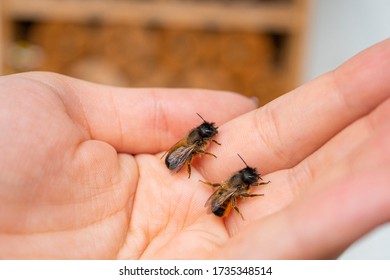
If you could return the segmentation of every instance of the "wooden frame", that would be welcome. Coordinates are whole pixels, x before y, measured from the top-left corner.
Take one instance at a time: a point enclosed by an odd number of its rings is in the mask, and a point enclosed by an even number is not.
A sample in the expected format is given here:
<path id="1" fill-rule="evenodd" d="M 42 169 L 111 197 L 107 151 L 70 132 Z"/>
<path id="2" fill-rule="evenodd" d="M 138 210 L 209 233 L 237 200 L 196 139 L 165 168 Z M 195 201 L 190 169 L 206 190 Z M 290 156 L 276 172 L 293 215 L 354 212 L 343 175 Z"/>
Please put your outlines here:
<path id="1" fill-rule="evenodd" d="M 237 5 L 230 1 L 228 5 L 224 5 L 219 1 L 181 1 L 177 0 L 163 1 L 147 1 L 85 0 L 81 1 L 75 0 L 36 0 L 32 1 L 18 0 L 2 0 L 0 4 L 2 9 L 2 23 L 0 23 L 0 34 L 3 38 L 3 52 L 0 48 L 0 58 L 1 62 L 0 71 L 4 71 L 6 53 L 5 47 L 11 39 L 7 30 L 10 22 L 17 20 L 35 20 L 81 22 L 98 21 L 104 23 L 123 23 L 135 25 L 145 25 L 152 20 L 167 27 L 174 29 L 177 25 L 181 28 L 198 29 L 214 25 L 223 30 L 235 30 L 249 32 L 275 32 L 289 35 L 288 47 L 286 51 L 283 71 L 290 89 L 296 87 L 301 81 L 305 37 L 308 12 L 308 0 L 274 1 L 259 1 L 251 5 L 237 1 Z"/>

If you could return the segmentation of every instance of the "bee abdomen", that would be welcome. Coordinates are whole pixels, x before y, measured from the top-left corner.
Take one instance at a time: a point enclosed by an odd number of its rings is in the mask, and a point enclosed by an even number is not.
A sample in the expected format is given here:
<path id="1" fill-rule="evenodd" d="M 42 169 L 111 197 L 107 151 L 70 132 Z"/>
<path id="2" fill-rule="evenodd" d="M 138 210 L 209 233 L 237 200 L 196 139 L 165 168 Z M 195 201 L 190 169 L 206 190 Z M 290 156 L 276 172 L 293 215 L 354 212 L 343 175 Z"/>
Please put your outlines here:
<path id="1" fill-rule="evenodd" d="M 177 166 L 177 165 L 173 160 L 172 161 L 168 155 L 165 159 L 165 163 L 167 167 L 167 168 L 171 170 L 176 168 Z"/>
<path id="2" fill-rule="evenodd" d="M 216 216 L 221 217 L 225 214 L 225 212 L 226 208 L 224 207 L 220 207 L 213 211 L 213 212 Z"/>
<path id="3" fill-rule="evenodd" d="M 231 204 L 231 200 L 229 199 L 227 199 L 224 203 L 217 208 L 216 209 L 212 209 L 212 211 L 216 216 L 220 217 L 224 217 L 230 212 Z"/>

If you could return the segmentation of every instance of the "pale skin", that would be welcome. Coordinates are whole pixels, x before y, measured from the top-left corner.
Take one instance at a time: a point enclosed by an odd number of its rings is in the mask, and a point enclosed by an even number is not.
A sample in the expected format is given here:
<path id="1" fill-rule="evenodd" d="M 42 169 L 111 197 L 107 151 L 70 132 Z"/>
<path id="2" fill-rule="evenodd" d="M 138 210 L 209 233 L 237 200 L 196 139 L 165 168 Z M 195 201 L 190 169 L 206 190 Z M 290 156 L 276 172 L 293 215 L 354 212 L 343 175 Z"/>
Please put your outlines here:
<path id="1" fill-rule="evenodd" d="M 386 40 L 356 56 L 338 68 L 304 85 L 258 109 L 252 101 L 236 94 L 201 90 L 139 89 L 116 88 L 89 83 L 50 73 L 25 73 L 0 78 L 0 249 L 0 258 L 7 259 L 195 259 L 233 258 L 300 259 L 335 258 L 353 242 L 371 230 L 390 220 L 390 40 Z M 237 154 L 238 152 L 250 166 L 256 167 L 268 184 L 251 188 L 253 193 L 263 193 L 264 197 L 249 198 L 236 202 L 245 221 L 233 210 L 225 220 L 209 214 L 203 205 L 215 189 L 198 181 L 223 182 L 233 173 L 245 167 Z M 201 123 L 196 113 L 220 127 L 216 139 L 222 146 L 211 143 L 207 151 L 218 157 L 200 156 L 192 160 L 192 174 L 189 180 L 185 169 L 174 175 L 164 165 L 161 155 L 190 130 Z"/>

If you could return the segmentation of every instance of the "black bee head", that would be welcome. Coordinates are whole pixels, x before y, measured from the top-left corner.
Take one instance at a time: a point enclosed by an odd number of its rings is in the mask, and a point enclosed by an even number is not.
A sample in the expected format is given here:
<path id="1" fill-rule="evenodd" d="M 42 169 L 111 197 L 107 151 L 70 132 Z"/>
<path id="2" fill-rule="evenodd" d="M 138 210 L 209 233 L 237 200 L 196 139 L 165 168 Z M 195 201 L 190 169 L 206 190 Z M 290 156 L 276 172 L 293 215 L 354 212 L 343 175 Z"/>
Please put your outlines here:
<path id="1" fill-rule="evenodd" d="M 256 168 L 254 168 L 247 166 L 246 168 L 242 169 L 239 173 L 241 174 L 242 180 L 245 184 L 251 185 L 255 183 L 260 179 L 260 175 L 257 171 Z"/>
<path id="2" fill-rule="evenodd" d="M 208 139 L 210 139 L 215 136 L 218 132 L 218 127 L 215 126 L 215 123 L 211 123 L 206 121 L 201 115 L 197 113 L 197 114 L 203 121 L 203 123 L 197 128 L 201 137 L 207 140 Z"/>
<path id="3" fill-rule="evenodd" d="M 239 171 L 240 174 L 243 182 L 246 184 L 251 185 L 257 182 L 261 177 L 259 173 L 257 172 L 256 168 L 249 167 L 242 157 L 238 154 L 237 154 L 244 163 L 246 166 L 247 167 Z"/>
<path id="4" fill-rule="evenodd" d="M 210 123 L 205 121 L 197 128 L 199 129 L 199 133 L 201 137 L 206 139 L 210 139 L 215 136 L 218 132 L 218 127 L 216 127 L 214 123 Z"/>

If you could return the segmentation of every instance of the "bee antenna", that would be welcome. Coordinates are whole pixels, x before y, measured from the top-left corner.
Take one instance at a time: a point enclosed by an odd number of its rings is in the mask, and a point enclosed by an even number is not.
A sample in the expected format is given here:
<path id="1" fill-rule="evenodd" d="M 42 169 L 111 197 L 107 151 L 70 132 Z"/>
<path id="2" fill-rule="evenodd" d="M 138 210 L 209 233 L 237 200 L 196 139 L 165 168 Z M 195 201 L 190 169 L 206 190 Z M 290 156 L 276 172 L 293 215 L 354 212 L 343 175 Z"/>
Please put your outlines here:
<path id="1" fill-rule="evenodd" d="M 242 157 L 237 153 L 237 154 L 247 167 L 249 166 L 247 164 Z"/>
<path id="2" fill-rule="evenodd" d="M 199 113 L 195 113 L 205 122 L 206 122 L 204 118 L 203 120 L 203 118 Z"/>

